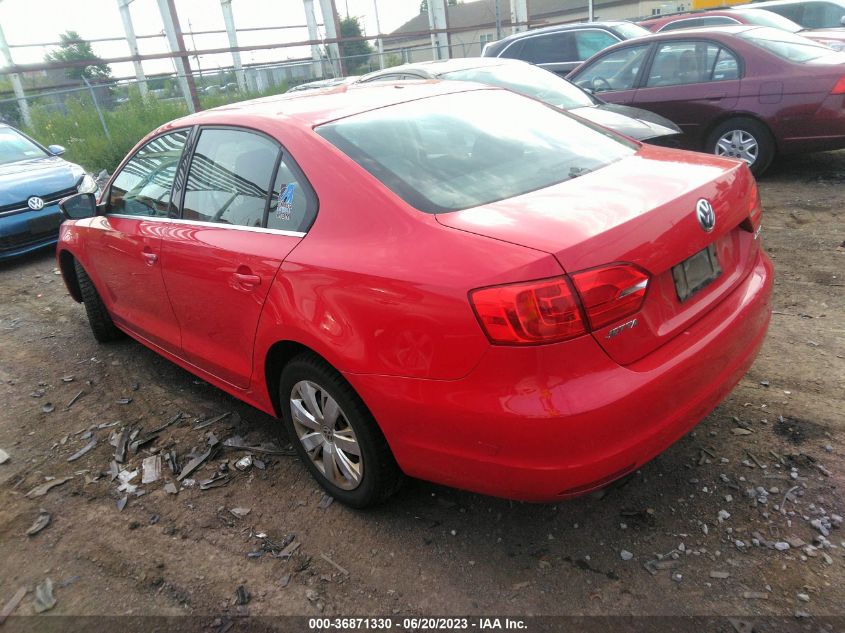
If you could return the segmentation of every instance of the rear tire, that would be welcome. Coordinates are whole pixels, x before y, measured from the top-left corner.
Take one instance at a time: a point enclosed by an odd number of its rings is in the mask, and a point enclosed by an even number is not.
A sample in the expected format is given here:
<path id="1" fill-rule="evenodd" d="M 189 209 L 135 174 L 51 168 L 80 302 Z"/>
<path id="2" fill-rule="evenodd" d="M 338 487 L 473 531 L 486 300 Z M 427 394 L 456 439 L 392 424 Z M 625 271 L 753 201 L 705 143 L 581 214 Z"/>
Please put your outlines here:
<path id="1" fill-rule="evenodd" d="M 75 269 L 82 299 L 93 335 L 98 342 L 105 343 L 118 340 L 126 336 L 114 324 L 92 281 L 78 261 L 74 260 Z"/>
<path id="2" fill-rule="evenodd" d="M 399 489 L 404 478 L 377 423 L 360 398 L 342 376 L 324 360 L 312 353 L 306 352 L 295 357 L 283 369 L 280 379 L 280 398 L 282 418 L 296 451 L 310 473 L 327 492 L 339 501 L 351 507 L 364 508 L 383 502 Z"/>
<path id="3" fill-rule="evenodd" d="M 745 161 L 754 175 L 758 176 L 762 175 L 772 162 L 776 152 L 775 142 L 768 128 L 762 123 L 754 119 L 743 117 L 735 117 L 723 122 L 714 128 L 709 134 L 705 144 L 705 151 L 721 156 L 737 158 Z"/>

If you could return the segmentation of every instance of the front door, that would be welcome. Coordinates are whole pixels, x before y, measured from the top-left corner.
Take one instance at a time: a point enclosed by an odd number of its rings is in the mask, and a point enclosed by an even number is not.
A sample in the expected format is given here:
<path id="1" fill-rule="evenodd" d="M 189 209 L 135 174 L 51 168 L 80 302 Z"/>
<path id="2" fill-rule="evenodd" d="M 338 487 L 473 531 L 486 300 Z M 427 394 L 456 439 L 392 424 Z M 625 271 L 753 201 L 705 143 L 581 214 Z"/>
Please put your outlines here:
<path id="1" fill-rule="evenodd" d="M 161 238 L 170 206 L 173 181 L 189 131 L 180 130 L 156 138 L 146 144 L 125 164 L 114 178 L 109 190 L 106 215 L 94 219 L 89 227 L 90 236 L 86 238 L 86 264 L 115 322 L 167 351 L 178 354 L 181 346 L 180 329 L 166 292 L 161 270 Z"/>
<path id="2" fill-rule="evenodd" d="M 162 250 L 165 283 L 182 330 L 182 356 L 194 365 L 237 387 L 248 388 L 252 371 L 254 338 L 265 299 L 283 260 L 302 238 L 300 215 L 306 212 L 305 191 L 295 178 L 285 176 L 285 162 L 279 163 L 281 147 L 266 135 L 242 129 L 210 127 L 201 130 L 191 162 L 185 187 L 181 218 L 172 222 L 165 233 Z"/>

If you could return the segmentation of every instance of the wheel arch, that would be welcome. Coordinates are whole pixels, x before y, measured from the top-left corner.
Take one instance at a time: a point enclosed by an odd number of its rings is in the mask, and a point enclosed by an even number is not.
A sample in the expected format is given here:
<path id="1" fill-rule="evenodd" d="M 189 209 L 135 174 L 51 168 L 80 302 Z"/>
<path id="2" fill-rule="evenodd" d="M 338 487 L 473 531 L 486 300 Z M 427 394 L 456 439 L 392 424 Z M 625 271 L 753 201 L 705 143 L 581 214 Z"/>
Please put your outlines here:
<path id="1" fill-rule="evenodd" d="M 294 358 L 303 353 L 310 353 L 316 356 L 332 367 L 337 370 L 336 366 L 321 354 L 312 348 L 299 342 L 291 340 L 280 340 L 270 346 L 265 356 L 264 365 L 264 372 L 267 391 L 274 411 L 277 417 L 281 417 L 281 404 L 279 390 L 279 382 L 285 366 Z"/>
<path id="2" fill-rule="evenodd" d="M 78 303 L 82 303 L 82 296 L 76 271 L 74 264 L 76 259 L 73 254 L 67 250 L 59 250 L 58 260 L 59 258 L 59 268 L 66 286 L 71 297 Z"/>

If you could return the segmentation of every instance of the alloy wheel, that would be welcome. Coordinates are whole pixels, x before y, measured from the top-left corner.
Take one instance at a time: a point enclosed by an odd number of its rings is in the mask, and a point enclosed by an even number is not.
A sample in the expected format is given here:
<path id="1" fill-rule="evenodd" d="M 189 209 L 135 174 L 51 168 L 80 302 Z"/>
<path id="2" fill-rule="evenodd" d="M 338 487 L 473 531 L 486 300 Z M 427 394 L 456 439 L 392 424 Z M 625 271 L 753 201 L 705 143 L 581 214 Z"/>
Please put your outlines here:
<path id="1" fill-rule="evenodd" d="M 722 156 L 727 156 L 743 160 L 749 165 L 753 165 L 758 158 L 759 146 L 756 138 L 744 130 L 729 130 L 719 138 L 715 146 L 715 154 Z"/>
<path id="2" fill-rule="evenodd" d="M 364 467 L 361 448 L 355 433 L 345 414 L 335 399 L 317 383 L 304 379 L 293 386 L 290 396 L 290 404 L 294 430 L 306 453 L 320 473 L 332 484 L 343 490 L 353 490 L 359 486 L 363 477 Z"/>

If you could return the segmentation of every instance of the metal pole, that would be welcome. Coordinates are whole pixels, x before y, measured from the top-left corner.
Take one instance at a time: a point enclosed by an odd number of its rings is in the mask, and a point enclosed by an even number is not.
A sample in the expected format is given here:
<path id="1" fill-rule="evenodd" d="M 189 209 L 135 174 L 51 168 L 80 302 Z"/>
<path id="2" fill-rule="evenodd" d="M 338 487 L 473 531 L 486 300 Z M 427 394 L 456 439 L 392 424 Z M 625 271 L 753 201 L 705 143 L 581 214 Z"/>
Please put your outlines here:
<path id="1" fill-rule="evenodd" d="M 434 56 L 434 59 L 449 59 L 449 42 L 447 32 L 447 17 L 446 0 L 429 0 L 428 7 L 428 12 L 429 24 L 432 31 L 438 30 L 439 32 L 431 34 L 431 43 Z"/>
<path id="2" fill-rule="evenodd" d="M 500 0 L 495 0 L 495 16 L 496 38 L 498 40 L 502 38 L 501 12 Z"/>
<path id="3" fill-rule="evenodd" d="M 118 0 L 118 4 L 125 33 L 127 42 L 129 46 L 130 54 L 134 56 L 140 56 L 130 12 L 129 5 L 133 0 Z M 133 64 L 138 87 L 142 97 L 146 97 L 148 93 L 148 89 L 145 76 L 142 65 L 140 61 L 133 61 Z"/>
<path id="4" fill-rule="evenodd" d="M 22 120 L 27 127 L 31 127 L 32 123 L 28 104 L 21 80 L 20 75 L 12 72 L 9 76 L 17 101 Z M 4 65 L 13 66 L 11 54 L 0 23 L 0 54 L 2 54 Z"/>
<path id="5" fill-rule="evenodd" d="M 527 30 L 528 15 L 527 0 L 510 0 L 511 4 L 511 15 L 512 33 L 515 33 Z"/>
<path id="6" fill-rule="evenodd" d="M 588 0 L 588 22 L 593 22 L 594 20 L 594 0 Z"/>
<path id="7" fill-rule="evenodd" d="M 319 35 L 316 18 L 315 17 L 313 0 L 303 0 L 303 2 L 308 30 L 308 39 L 315 42 L 319 39 Z M 321 51 L 319 45 L 315 43 L 310 45 L 312 61 L 312 74 L 315 79 L 322 78 L 324 75 L 322 62 L 323 60 Z"/>
<path id="8" fill-rule="evenodd" d="M 200 107 L 195 87 L 188 63 L 184 44 L 178 24 L 178 19 L 173 0 L 157 0 L 168 41 L 172 52 L 179 53 L 179 57 L 173 58 L 179 84 L 189 112 L 197 112 Z"/>
<path id="9" fill-rule="evenodd" d="M 83 74 L 81 78 L 89 90 L 94 106 L 96 110 L 105 134 L 110 143 L 112 140 L 102 112 L 100 107 L 94 90 L 87 78 Z"/>
<path id="10" fill-rule="evenodd" d="M 380 69 L 384 69 L 384 57 L 383 38 L 381 37 L 381 33 L 378 9 L 378 0 L 373 0 L 374 9 L 377 34 L 379 36 L 377 40 L 377 48 L 378 52 L 379 62 Z"/>
<path id="11" fill-rule="evenodd" d="M 323 21 L 327 39 L 337 40 L 339 36 L 340 30 L 334 0 L 320 0 L 320 4 Z M 341 58 L 339 45 L 337 41 L 327 44 L 326 48 L 333 70 L 333 76 L 343 76 L 344 68 L 343 61 Z"/>
<path id="12" fill-rule="evenodd" d="M 234 49 L 238 47 L 237 33 L 231 4 L 232 0 L 221 0 L 221 7 L 223 14 L 227 34 L 230 47 Z M 235 71 L 236 79 L 239 89 L 243 93 L 247 92 L 246 80 L 242 65 L 240 52 L 233 50 L 231 54 Z"/>

